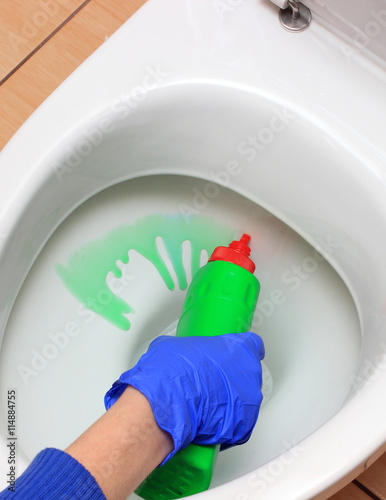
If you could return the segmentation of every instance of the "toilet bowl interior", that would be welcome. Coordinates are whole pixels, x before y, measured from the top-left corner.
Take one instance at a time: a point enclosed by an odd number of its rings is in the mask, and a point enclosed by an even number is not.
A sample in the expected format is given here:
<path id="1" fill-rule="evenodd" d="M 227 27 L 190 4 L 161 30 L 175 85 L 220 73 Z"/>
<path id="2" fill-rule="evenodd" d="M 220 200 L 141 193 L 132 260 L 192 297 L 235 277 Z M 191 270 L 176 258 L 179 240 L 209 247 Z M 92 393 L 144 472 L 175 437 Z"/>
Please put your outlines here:
<path id="1" fill-rule="evenodd" d="M 63 392 L 62 404 L 58 402 L 58 415 L 69 403 L 68 383 L 56 377 L 70 367 L 70 355 L 77 356 L 76 373 L 92 389 L 89 393 L 91 410 L 82 411 L 84 391 L 80 389 L 67 417 L 74 421 L 74 435 L 102 410 L 101 402 L 92 404 L 119 372 L 111 361 L 115 355 L 122 370 L 125 362 L 132 362 L 143 344 L 176 318 L 184 292 L 175 289 L 173 299 L 161 279 L 137 255 L 131 263 L 155 280 L 153 303 L 159 301 L 155 312 L 165 311 L 161 325 L 147 317 L 132 336 L 118 329 L 113 343 L 106 329 L 113 327 L 100 317 L 83 327 L 87 335 L 76 335 L 77 327 L 68 312 L 79 304 L 58 279 L 55 283 L 67 303 L 50 304 L 51 290 L 48 286 L 36 301 L 36 310 L 51 309 L 44 319 L 30 308 L 24 320 L 20 312 L 29 303 L 39 279 L 38 270 L 66 258 L 89 241 L 104 237 L 110 230 L 155 213 L 209 218 L 216 227 L 230 227 L 230 232 L 248 230 L 257 242 L 254 250 L 263 287 L 261 306 L 255 318 L 256 330 L 263 335 L 267 349 L 267 364 L 274 378 L 274 394 L 261 413 L 261 425 L 248 445 L 224 455 L 213 484 L 220 484 L 261 465 L 321 425 L 338 410 L 353 390 L 353 379 L 360 368 L 360 353 L 378 352 L 382 326 L 379 297 L 383 284 L 374 268 L 381 259 L 376 249 L 377 228 L 384 224 L 378 208 L 377 190 L 363 161 L 348 144 L 302 114 L 270 96 L 217 86 L 181 85 L 150 92 L 138 108 L 123 117 L 110 108 L 83 125 L 47 156 L 32 181 L 37 185 L 32 199 L 19 200 L 20 221 L 3 245 L 2 281 L 7 284 L 1 292 L 3 333 L 14 303 L 14 311 L 8 324 L 2 354 L 7 376 L 15 375 L 30 398 L 23 396 L 26 406 L 42 407 L 47 391 Z M 74 338 L 59 357 L 46 350 L 52 357 L 35 380 L 42 384 L 35 393 L 20 377 L 19 365 L 29 366 L 31 356 L 41 355 L 51 332 L 50 343 L 66 341 L 57 334 L 67 325 L 67 339 Z M 106 349 L 112 349 L 108 368 L 95 379 L 92 369 L 106 362 Z M 144 286 L 137 294 L 136 309 L 144 305 L 148 288 Z M 30 457 L 43 442 L 26 441 L 26 454 Z M 15 304 L 16 296 L 34 260 L 41 253 Z M 38 337 L 24 335 L 30 317 Z M 38 409 L 31 428 L 36 432 L 43 417 Z M 362 227 L 370 247 L 363 246 L 357 226 Z M 18 342 L 26 347 L 12 360 Z M 321 404 L 316 418 L 312 420 L 318 400 Z M 58 446 L 71 437 L 66 433 L 58 442 Z M 2 383 L 9 386 L 11 379 L 2 376 Z M 60 322 L 53 309 L 59 304 Z M 316 395 L 316 380 L 323 381 Z M 82 308 L 83 320 L 91 317 Z M 127 360 L 121 353 L 129 346 Z M 43 324 L 48 315 L 51 323 Z"/>

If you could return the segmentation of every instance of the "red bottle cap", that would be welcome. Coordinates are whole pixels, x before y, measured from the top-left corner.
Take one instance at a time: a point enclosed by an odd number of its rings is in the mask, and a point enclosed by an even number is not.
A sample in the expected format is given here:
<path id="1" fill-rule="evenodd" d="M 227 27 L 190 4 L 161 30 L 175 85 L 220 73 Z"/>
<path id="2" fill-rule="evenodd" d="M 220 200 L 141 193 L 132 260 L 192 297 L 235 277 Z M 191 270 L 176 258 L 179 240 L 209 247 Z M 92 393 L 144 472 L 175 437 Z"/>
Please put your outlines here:
<path id="1" fill-rule="evenodd" d="M 248 234 L 243 234 L 239 241 L 232 241 L 228 247 L 219 246 L 215 248 L 209 260 L 210 261 L 225 261 L 233 263 L 242 267 L 253 274 L 255 268 L 255 264 L 249 257 L 251 251 L 248 245 L 251 238 Z"/>

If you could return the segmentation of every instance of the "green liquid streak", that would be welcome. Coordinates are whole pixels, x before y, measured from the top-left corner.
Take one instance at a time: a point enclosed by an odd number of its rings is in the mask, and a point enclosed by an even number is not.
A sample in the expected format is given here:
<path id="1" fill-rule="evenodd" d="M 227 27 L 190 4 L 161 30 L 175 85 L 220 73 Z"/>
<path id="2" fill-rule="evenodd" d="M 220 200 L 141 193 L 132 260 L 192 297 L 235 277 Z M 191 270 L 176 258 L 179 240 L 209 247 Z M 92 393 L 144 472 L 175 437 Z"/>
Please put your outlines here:
<path id="1" fill-rule="evenodd" d="M 178 285 L 181 290 L 187 289 L 188 284 L 182 258 L 182 243 L 187 240 L 191 242 L 191 265 L 192 277 L 200 267 L 200 255 L 203 248 L 210 254 L 216 246 L 222 245 L 227 246 L 233 237 L 234 230 L 224 225 L 216 223 L 203 217 L 197 216 L 188 217 L 179 215 L 150 215 L 129 226 L 125 226 L 114 229 L 103 238 L 96 240 L 85 245 L 68 258 L 66 265 L 57 264 L 56 269 L 58 274 L 69 291 L 89 309 L 97 313 L 117 327 L 127 331 L 130 327 L 130 323 L 126 315 L 133 312 L 133 308 L 126 302 L 111 291 L 106 282 L 107 275 L 110 271 L 119 279 L 123 274 L 117 265 L 117 261 L 127 264 L 129 260 L 129 251 L 134 250 L 150 261 L 158 272 L 169 290 L 173 290 L 175 285 L 166 265 L 157 249 L 156 238 L 161 236 L 178 280 Z"/>

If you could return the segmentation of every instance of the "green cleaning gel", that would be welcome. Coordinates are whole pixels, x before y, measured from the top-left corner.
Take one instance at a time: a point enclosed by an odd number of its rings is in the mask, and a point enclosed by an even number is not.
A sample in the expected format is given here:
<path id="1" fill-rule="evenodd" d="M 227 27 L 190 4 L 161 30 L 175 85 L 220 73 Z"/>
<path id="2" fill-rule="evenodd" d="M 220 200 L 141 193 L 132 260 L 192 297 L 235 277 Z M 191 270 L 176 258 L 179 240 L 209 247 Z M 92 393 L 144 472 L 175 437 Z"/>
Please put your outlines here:
<path id="1" fill-rule="evenodd" d="M 249 242 L 251 237 L 244 234 L 239 241 L 234 241 L 227 247 L 216 247 L 207 264 L 200 268 L 195 275 L 188 289 L 181 316 L 177 326 L 176 336 L 211 336 L 232 333 L 240 333 L 248 331 L 251 326 L 261 285 L 254 275 L 255 265 L 249 257 L 250 253 Z M 177 453 L 165 464 L 155 469 L 137 489 L 135 493 L 146 500 L 173 500 L 201 492 L 209 488 L 219 449 L 219 446 L 204 446 L 191 444 Z"/>

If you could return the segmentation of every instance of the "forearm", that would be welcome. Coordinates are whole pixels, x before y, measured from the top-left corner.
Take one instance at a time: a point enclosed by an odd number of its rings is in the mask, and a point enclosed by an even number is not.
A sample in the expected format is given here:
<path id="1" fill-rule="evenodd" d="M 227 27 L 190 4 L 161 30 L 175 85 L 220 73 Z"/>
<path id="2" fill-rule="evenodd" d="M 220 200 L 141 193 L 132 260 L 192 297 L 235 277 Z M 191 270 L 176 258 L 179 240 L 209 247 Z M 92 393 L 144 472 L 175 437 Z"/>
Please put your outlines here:
<path id="1" fill-rule="evenodd" d="M 155 421 L 151 407 L 147 399 L 138 391 L 132 387 L 128 387 L 119 399 L 108 411 L 71 445 L 65 451 L 80 462 L 95 478 L 108 500 L 124 500 L 173 449 L 173 442 L 169 434 L 159 428 Z"/>
<path id="2" fill-rule="evenodd" d="M 262 370 L 260 362 L 264 355 L 264 347 L 261 338 L 250 332 L 242 334 L 229 334 L 213 337 L 176 337 L 162 336 L 154 340 L 147 351 L 135 366 L 121 375 L 105 396 L 105 403 L 109 410 L 64 452 L 56 449 L 44 449 L 17 480 L 15 486 L 0 493 L 0 499 L 24 499 L 30 498 L 86 500 L 124 500 L 160 463 L 169 459 L 181 449 L 192 442 L 203 445 L 220 444 L 223 449 L 246 442 L 249 438 L 256 422 L 262 398 L 261 389 Z M 241 370 L 235 370 L 234 366 L 242 366 Z"/>

